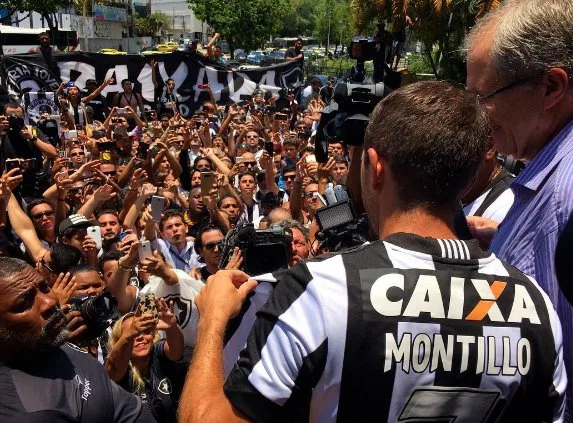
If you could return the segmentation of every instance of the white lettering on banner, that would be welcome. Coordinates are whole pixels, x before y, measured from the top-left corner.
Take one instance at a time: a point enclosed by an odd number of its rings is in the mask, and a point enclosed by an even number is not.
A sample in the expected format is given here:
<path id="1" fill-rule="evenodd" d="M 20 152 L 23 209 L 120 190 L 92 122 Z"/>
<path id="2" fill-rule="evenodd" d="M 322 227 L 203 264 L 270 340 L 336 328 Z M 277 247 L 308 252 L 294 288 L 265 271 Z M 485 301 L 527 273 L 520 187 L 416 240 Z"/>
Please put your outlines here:
<path id="1" fill-rule="evenodd" d="M 240 98 L 241 95 L 252 95 L 257 86 L 257 83 L 253 81 L 245 74 L 241 72 L 235 72 L 239 77 L 243 79 L 242 84 L 238 91 L 237 91 L 233 85 L 233 92 L 230 91 L 230 97 L 232 101 L 237 102 L 241 101 Z"/>
<path id="2" fill-rule="evenodd" d="M 87 80 L 96 78 L 96 72 L 95 68 L 87 63 L 83 62 L 69 61 L 71 62 L 58 62 L 58 66 L 60 70 L 60 77 L 63 82 L 67 82 L 71 80 L 71 72 L 72 70 L 80 72 L 80 76 L 74 80 L 76 85 L 80 87 L 84 87 Z"/>
<path id="3" fill-rule="evenodd" d="M 152 77 L 152 69 L 150 65 L 146 64 L 141 70 L 136 80 L 141 84 L 141 94 L 144 99 L 149 102 L 155 102 L 155 90 Z"/>
<path id="4" fill-rule="evenodd" d="M 110 93 L 122 92 L 121 81 L 129 78 L 128 73 L 128 69 L 127 65 L 115 65 L 117 66 L 108 69 L 104 78 L 106 80 L 113 77 L 115 79 L 114 84 L 110 85 L 106 87 L 102 90 L 101 94 L 105 96 Z"/>
<path id="5" fill-rule="evenodd" d="M 175 81 L 175 85 L 176 87 L 175 92 L 181 96 L 181 101 L 187 101 L 189 98 L 189 96 L 184 96 L 177 90 L 185 81 L 187 77 L 188 73 L 188 67 L 185 62 L 181 62 L 173 74 L 169 75 L 166 70 L 164 62 L 158 62 L 158 69 L 161 77 L 164 82 L 171 78 Z"/>
<path id="6" fill-rule="evenodd" d="M 194 102 L 197 103 L 202 90 L 197 86 L 205 83 L 205 74 L 207 77 L 207 81 L 215 97 L 216 102 L 220 100 L 220 91 L 225 87 L 218 82 L 218 71 L 211 67 L 207 66 L 207 67 L 200 68 L 198 74 L 196 82 L 193 88 L 195 92 Z"/>
<path id="7" fill-rule="evenodd" d="M 433 334 L 433 338 L 423 332 L 414 336 L 410 333 L 404 333 L 398 343 L 393 333 L 385 333 L 386 342 L 384 372 L 390 371 L 395 366 L 408 374 L 411 368 L 415 373 L 423 373 L 430 365 L 429 372 L 437 371 L 441 361 L 443 371 L 463 373 L 467 371 L 473 372 L 477 375 L 483 373 L 490 375 L 514 376 L 518 371 L 523 377 L 529 373 L 531 362 L 531 344 L 527 338 L 520 338 L 517 342 L 509 337 L 482 336 L 452 335 Z M 461 347 L 460 367 L 452 370 L 454 348 L 456 344 Z M 470 354 L 477 357 L 475 368 L 469 368 L 469 360 Z M 487 352 L 487 365 L 484 361 L 484 356 Z"/>
<path id="8" fill-rule="evenodd" d="M 36 91 L 56 91 L 60 84 L 60 82 L 53 77 L 52 74 L 45 69 L 34 65 L 27 65 L 23 66 L 19 65 L 14 65 L 9 67 L 6 71 L 8 81 L 18 87 L 21 92 Z"/>
<path id="9" fill-rule="evenodd" d="M 447 317 L 445 313 L 444 300 L 437 277 L 433 275 L 419 275 L 413 289 L 405 289 L 404 275 L 397 273 L 389 273 L 381 276 L 373 283 L 370 292 L 370 300 L 373 307 L 379 314 L 388 317 L 404 316 L 418 318 L 422 312 L 428 314 L 430 318 L 439 319 L 481 321 L 488 317 L 491 322 L 507 323 L 496 301 L 505 290 L 507 282 L 495 281 L 491 284 L 486 280 L 478 279 L 470 280 L 480 299 L 469 314 L 463 317 L 465 298 L 466 281 L 459 277 L 450 277 L 449 286 L 449 305 Z M 514 284 L 512 305 L 507 322 L 518 324 L 526 320 L 533 324 L 541 324 L 534 302 L 524 285 Z M 390 299 L 389 294 L 390 289 L 394 293 Z M 510 295 L 508 290 L 506 295 Z"/>

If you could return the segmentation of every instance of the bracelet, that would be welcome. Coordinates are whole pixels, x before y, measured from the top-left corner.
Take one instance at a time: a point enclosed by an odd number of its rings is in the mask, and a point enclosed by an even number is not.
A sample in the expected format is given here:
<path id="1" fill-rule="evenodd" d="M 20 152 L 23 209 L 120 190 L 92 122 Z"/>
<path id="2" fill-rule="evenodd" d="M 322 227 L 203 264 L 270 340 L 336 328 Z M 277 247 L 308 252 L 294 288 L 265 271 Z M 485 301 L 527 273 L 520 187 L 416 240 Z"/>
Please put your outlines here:
<path id="1" fill-rule="evenodd" d="M 124 269 L 122 270 L 130 271 L 134 269 L 134 267 L 129 267 L 122 265 L 124 264 L 118 261 L 119 269 Z"/>

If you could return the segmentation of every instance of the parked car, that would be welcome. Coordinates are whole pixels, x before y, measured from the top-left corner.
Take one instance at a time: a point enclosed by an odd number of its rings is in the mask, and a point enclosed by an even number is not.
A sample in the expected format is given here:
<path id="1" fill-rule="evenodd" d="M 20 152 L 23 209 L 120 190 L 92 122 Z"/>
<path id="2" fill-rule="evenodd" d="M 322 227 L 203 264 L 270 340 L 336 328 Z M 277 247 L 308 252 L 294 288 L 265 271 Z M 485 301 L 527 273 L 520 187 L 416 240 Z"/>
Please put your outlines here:
<path id="1" fill-rule="evenodd" d="M 275 64 L 284 62 L 284 55 L 286 50 L 284 51 L 278 50 L 274 50 L 269 53 L 262 58 L 260 65 L 263 66 L 270 66 Z"/>
<path id="2" fill-rule="evenodd" d="M 246 62 L 247 57 L 247 53 L 242 49 L 236 49 L 234 52 L 234 60 L 236 60 L 242 63 Z"/>
<path id="3" fill-rule="evenodd" d="M 262 58 L 266 55 L 261 51 L 255 51 L 250 53 L 247 57 L 247 64 L 254 65 L 258 65 L 260 66 Z"/>
<path id="4" fill-rule="evenodd" d="M 111 55 L 126 55 L 127 53 L 127 52 L 116 50 L 118 49 L 108 48 L 103 48 L 98 51 L 98 53 L 106 54 Z"/>

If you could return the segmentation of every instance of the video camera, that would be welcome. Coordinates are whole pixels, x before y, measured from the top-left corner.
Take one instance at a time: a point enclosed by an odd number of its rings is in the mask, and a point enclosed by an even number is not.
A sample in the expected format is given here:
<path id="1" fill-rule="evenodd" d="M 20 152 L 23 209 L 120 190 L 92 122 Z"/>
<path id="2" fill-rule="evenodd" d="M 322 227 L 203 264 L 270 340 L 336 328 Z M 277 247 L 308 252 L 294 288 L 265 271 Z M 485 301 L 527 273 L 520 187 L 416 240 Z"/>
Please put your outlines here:
<path id="1" fill-rule="evenodd" d="M 24 118 L 22 116 L 16 115 L 9 115 L 5 118 L 8 120 L 9 125 L 9 129 L 16 131 L 18 131 L 22 130 L 25 126 Z"/>
<path id="2" fill-rule="evenodd" d="M 112 317 L 116 313 L 117 307 L 117 301 L 106 288 L 101 295 L 93 296 L 72 297 L 70 301 L 72 306 L 70 311 L 79 311 L 87 329 L 81 336 L 82 341 L 90 341 L 99 337 L 103 334 L 106 329 L 110 326 Z"/>
<path id="3" fill-rule="evenodd" d="M 319 231 L 316 235 L 317 240 L 321 241 L 321 248 L 326 247 L 329 252 L 339 251 L 345 249 L 361 245 L 367 242 L 369 228 L 366 216 L 357 216 L 346 190 L 343 186 L 339 185 L 333 188 L 329 188 L 324 192 L 328 205 L 315 211 L 316 219 L 319 226 Z"/>
<path id="4" fill-rule="evenodd" d="M 227 265 L 233 253 L 234 248 L 238 247 L 242 253 L 243 261 L 242 269 L 251 276 L 254 276 L 279 270 L 288 268 L 290 257 L 290 247 L 292 240 L 292 233 L 283 227 L 273 226 L 267 229 L 262 229 L 256 230 L 252 224 L 248 223 L 237 227 L 228 232 L 223 242 L 220 267 L 222 269 Z"/>
<path id="5" fill-rule="evenodd" d="M 347 74 L 344 78 L 340 79 L 334 88 L 333 97 L 321 112 L 321 117 L 318 125 L 315 143 L 315 154 L 318 162 L 326 162 L 328 158 L 328 140 L 342 140 L 346 145 L 363 145 L 365 131 L 368 124 L 370 115 L 379 101 L 391 92 L 391 90 L 399 88 L 401 81 L 400 75 L 390 69 L 385 62 L 383 51 L 380 51 L 381 43 L 367 37 L 355 36 L 348 49 L 350 57 L 358 62 Z M 375 69 L 385 69 L 387 72 L 375 72 L 373 80 L 365 76 L 365 61 L 374 60 Z"/>

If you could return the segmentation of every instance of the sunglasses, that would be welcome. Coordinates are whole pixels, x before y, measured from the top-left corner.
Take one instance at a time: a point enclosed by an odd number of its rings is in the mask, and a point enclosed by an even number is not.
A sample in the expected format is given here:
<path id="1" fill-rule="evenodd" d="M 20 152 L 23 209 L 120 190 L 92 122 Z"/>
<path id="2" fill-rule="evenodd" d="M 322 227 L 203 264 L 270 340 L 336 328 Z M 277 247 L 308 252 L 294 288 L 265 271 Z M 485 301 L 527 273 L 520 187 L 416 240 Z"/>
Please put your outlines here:
<path id="1" fill-rule="evenodd" d="M 82 156 L 86 154 L 83 152 L 77 152 L 75 153 L 71 153 L 70 156 L 73 157 L 78 156 Z"/>
<path id="2" fill-rule="evenodd" d="M 246 138 L 259 138 L 258 135 L 246 135 Z"/>
<path id="3" fill-rule="evenodd" d="M 313 198 L 314 194 L 318 192 L 319 191 L 308 191 L 304 192 L 304 197 L 308 199 Z"/>
<path id="4" fill-rule="evenodd" d="M 54 215 L 54 211 L 52 210 L 48 210 L 48 211 L 37 213 L 32 215 L 32 217 L 34 220 L 38 220 L 45 216 L 47 217 L 51 217 Z"/>
<path id="5" fill-rule="evenodd" d="M 284 175 L 284 180 L 287 181 L 291 180 L 295 180 L 296 176 L 294 175 L 286 175 L 285 177 Z"/>
<path id="6" fill-rule="evenodd" d="M 249 167 L 249 166 L 253 167 L 257 165 L 256 161 L 245 161 L 243 162 L 245 166 Z"/>
<path id="7" fill-rule="evenodd" d="M 216 248 L 214 247 L 219 247 L 219 249 L 222 249 L 223 240 L 218 242 L 214 242 L 205 244 L 204 247 L 206 249 L 209 251 L 212 251 Z"/>
<path id="8" fill-rule="evenodd" d="M 115 171 L 109 171 L 107 172 L 102 172 L 104 175 L 109 176 L 116 176 L 117 172 Z"/>

